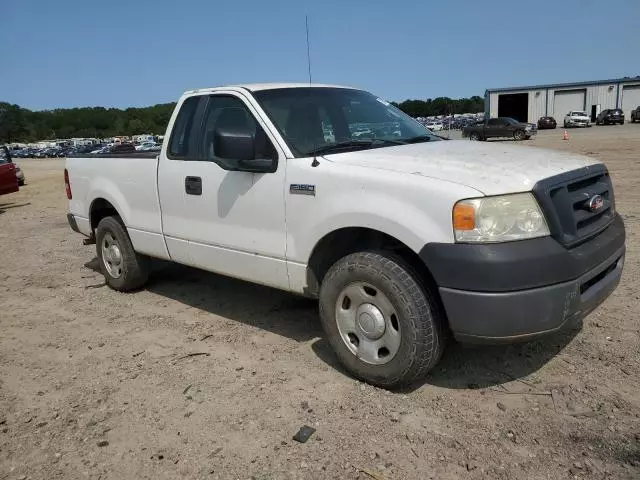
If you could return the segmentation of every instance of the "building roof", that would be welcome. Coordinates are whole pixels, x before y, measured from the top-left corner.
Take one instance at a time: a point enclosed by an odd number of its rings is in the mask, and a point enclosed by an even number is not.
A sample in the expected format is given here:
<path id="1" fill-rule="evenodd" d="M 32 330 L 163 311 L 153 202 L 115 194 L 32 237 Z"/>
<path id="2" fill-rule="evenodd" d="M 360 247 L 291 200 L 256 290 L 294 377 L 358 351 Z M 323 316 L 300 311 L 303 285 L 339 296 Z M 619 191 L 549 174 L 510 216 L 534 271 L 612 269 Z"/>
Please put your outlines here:
<path id="1" fill-rule="evenodd" d="M 530 86 L 508 87 L 487 89 L 485 93 L 531 90 L 553 89 L 562 88 L 587 87 L 588 86 L 597 85 L 616 84 L 632 82 L 640 82 L 640 76 L 634 77 L 626 77 L 614 79 L 600 80 L 578 82 L 566 83 L 546 84 Z"/>

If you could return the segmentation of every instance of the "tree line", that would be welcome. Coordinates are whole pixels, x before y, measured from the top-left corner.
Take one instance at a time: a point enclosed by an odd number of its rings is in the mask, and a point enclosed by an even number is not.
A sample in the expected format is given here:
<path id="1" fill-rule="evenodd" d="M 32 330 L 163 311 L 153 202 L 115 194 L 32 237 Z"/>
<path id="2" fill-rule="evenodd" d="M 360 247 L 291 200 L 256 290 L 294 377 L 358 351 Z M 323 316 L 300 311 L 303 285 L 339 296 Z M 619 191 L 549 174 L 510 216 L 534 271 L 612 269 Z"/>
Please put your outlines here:
<path id="1" fill-rule="evenodd" d="M 433 99 L 421 100 L 406 100 L 399 103 L 391 102 L 396 106 L 409 115 L 413 117 L 424 117 L 440 115 L 445 115 L 469 113 L 478 113 L 484 111 L 484 99 L 479 96 L 473 96 L 469 98 L 453 99 L 446 97 L 438 97 Z"/>
<path id="2" fill-rule="evenodd" d="M 144 133 L 163 134 L 176 103 L 167 103 L 141 108 L 129 108 L 125 109 L 94 107 L 33 111 L 5 102 L 0 102 L 0 143 L 25 142 L 47 139 L 66 138 L 107 138 L 115 136 L 140 134 Z M 454 113 L 474 113 L 484 111 L 484 100 L 477 95 L 469 98 L 453 99 L 445 97 L 423 100 L 407 100 L 394 104 L 412 117 L 442 115 Z"/>
<path id="3" fill-rule="evenodd" d="M 176 103 L 160 104 L 142 108 L 128 108 L 124 110 L 114 108 L 94 107 L 33 111 L 22 108 L 18 105 L 0 102 L 0 143 L 24 142 L 48 139 L 77 138 L 106 138 L 116 136 L 148 133 L 153 134 L 164 134 L 172 112 Z"/>

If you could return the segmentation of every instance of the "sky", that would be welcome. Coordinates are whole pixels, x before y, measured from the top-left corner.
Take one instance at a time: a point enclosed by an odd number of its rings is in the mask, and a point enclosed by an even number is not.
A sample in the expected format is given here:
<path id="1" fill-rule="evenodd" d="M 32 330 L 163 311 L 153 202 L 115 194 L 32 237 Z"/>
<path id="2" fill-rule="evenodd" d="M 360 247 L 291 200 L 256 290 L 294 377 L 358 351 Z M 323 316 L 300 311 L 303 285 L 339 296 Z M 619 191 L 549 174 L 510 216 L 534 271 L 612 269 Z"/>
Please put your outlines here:
<path id="1" fill-rule="evenodd" d="M 175 101 L 184 90 L 234 83 L 308 81 L 305 15 L 309 18 L 312 81 L 360 87 L 388 100 L 423 99 L 444 96 L 456 98 L 483 94 L 487 88 L 616 78 L 640 75 L 640 0 L 508 0 L 395 0 L 224 0 L 0 0 L 0 100 L 35 110 L 82 106 L 131 107 Z"/>

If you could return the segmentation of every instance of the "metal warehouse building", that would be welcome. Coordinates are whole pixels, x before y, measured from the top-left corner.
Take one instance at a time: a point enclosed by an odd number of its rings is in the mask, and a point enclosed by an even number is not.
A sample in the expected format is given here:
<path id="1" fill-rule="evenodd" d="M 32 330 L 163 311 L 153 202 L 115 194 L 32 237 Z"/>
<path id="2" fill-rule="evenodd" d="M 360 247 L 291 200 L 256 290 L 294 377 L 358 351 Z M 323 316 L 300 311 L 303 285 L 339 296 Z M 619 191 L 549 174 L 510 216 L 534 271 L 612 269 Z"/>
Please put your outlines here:
<path id="1" fill-rule="evenodd" d="M 520 121 L 533 123 L 543 116 L 553 116 L 561 126 L 565 115 L 571 110 L 587 111 L 595 122 L 595 117 L 604 109 L 622 108 L 626 119 L 630 120 L 630 112 L 640 105 L 640 76 L 634 78 L 628 77 L 617 79 L 586 82 L 490 89 L 485 92 L 485 113 L 491 117 L 511 117 Z"/>

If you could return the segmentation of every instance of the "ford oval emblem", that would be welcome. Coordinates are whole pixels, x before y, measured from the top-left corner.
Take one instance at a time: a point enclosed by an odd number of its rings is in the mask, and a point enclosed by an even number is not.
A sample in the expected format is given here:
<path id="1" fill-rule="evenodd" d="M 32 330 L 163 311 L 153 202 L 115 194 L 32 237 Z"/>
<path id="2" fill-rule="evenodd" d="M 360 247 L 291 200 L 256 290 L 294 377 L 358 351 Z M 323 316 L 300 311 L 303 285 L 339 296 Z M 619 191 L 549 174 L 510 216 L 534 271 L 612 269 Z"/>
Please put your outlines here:
<path id="1" fill-rule="evenodd" d="M 591 212 L 596 212 L 603 208 L 604 206 L 604 200 L 602 196 L 600 195 L 595 195 L 589 199 L 588 203 L 588 207 Z"/>

